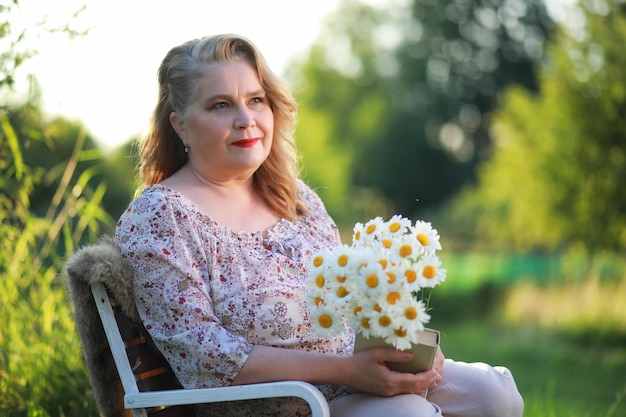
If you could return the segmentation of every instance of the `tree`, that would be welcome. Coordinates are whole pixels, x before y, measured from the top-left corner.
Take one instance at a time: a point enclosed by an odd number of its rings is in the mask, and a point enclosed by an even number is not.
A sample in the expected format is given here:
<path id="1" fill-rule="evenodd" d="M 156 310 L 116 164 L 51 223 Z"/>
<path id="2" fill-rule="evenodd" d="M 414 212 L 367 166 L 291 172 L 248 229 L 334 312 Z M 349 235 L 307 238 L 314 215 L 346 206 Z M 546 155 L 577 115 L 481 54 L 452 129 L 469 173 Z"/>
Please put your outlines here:
<path id="1" fill-rule="evenodd" d="M 356 1 L 345 0 L 313 49 L 306 66 L 302 106 L 320 114 L 326 114 L 328 133 L 324 132 L 346 156 L 345 179 L 358 190 L 365 189 L 381 203 L 376 206 L 410 215 L 417 210 L 439 205 L 473 177 L 474 168 L 491 144 L 484 116 L 497 106 L 497 93 L 512 82 L 535 90 L 534 64 L 543 57 L 543 42 L 549 35 L 551 23 L 540 0 L 515 1 L 499 0 L 414 0 L 406 6 L 396 3 L 375 7 Z M 345 201 L 354 206 L 356 200 L 348 194 Z"/>
<path id="2" fill-rule="evenodd" d="M 485 116 L 498 105 L 497 94 L 510 84 L 516 84 L 530 90 L 536 90 L 534 66 L 543 56 L 543 44 L 550 32 L 551 22 L 541 1 L 531 0 L 516 2 L 501 0 L 451 0 L 447 1 L 415 0 L 411 4 L 412 19 L 405 24 L 403 39 L 394 54 L 399 70 L 397 75 L 386 82 L 393 108 L 386 120 L 386 141 L 376 141 L 371 148 L 362 150 L 380 156 L 376 169 L 356 172 L 356 182 L 377 185 L 403 211 L 407 212 L 439 205 L 460 189 L 462 185 L 473 178 L 475 168 L 491 144 Z"/>
<path id="3" fill-rule="evenodd" d="M 626 3 L 619 0 L 605 2 L 583 2 L 579 7 L 584 23 L 583 29 L 573 33 L 561 30 L 557 39 L 549 48 L 548 61 L 540 71 L 541 96 L 518 88 L 508 90 L 502 100 L 502 107 L 494 113 L 491 126 L 496 143 L 492 156 L 480 170 L 477 186 L 463 197 L 466 204 L 471 201 L 479 220 L 479 228 L 496 241 L 511 243 L 522 249 L 551 249 L 578 246 L 590 252 L 603 249 L 622 250 L 626 249 L 626 190 L 623 186 L 626 170 L 626 82 L 623 76 L 626 60 L 622 45 L 626 35 Z"/>

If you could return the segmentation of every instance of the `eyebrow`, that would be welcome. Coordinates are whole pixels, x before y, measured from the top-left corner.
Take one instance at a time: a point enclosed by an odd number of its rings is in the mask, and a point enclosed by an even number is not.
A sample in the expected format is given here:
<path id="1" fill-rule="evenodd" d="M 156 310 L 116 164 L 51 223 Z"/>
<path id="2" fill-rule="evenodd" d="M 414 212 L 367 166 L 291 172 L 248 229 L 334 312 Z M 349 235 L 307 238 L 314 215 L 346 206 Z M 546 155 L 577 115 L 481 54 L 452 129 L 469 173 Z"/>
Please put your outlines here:
<path id="1" fill-rule="evenodd" d="M 203 103 L 208 103 L 219 100 L 229 100 L 233 97 L 232 96 L 228 94 L 216 94 L 206 98 Z M 262 88 L 260 88 L 260 89 L 245 93 L 245 96 L 248 97 L 265 96 L 267 95 L 266 91 Z"/>

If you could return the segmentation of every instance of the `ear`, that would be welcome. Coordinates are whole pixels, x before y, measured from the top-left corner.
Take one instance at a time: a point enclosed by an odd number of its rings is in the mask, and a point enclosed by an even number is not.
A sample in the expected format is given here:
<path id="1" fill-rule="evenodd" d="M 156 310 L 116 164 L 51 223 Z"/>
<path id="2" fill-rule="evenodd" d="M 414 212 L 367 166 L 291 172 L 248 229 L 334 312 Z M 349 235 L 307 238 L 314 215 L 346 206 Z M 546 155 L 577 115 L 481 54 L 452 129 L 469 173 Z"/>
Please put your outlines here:
<path id="1" fill-rule="evenodd" d="M 187 133 L 184 121 L 176 112 L 171 112 L 169 117 L 171 126 L 176 132 L 183 143 L 186 147 L 187 139 Z"/>

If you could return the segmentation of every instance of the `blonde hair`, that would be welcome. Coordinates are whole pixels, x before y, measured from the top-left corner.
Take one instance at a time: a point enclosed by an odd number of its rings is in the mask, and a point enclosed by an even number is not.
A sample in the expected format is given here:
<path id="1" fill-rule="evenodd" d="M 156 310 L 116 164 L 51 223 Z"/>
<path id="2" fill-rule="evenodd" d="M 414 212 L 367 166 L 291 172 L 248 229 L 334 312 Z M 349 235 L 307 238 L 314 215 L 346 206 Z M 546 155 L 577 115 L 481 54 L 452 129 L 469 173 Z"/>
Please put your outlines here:
<path id="1" fill-rule="evenodd" d="M 164 58 L 158 71 L 159 94 L 150 129 L 140 146 L 140 173 L 143 186 L 150 186 L 160 182 L 172 175 L 187 163 L 187 156 L 182 142 L 170 123 L 170 114 L 174 112 L 184 116 L 194 97 L 200 77 L 208 64 L 232 62 L 239 60 L 248 60 L 256 70 L 271 106 L 274 118 L 273 143 L 268 157 L 253 175 L 253 182 L 256 190 L 273 211 L 280 216 L 293 221 L 299 215 L 308 211 L 297 195 L 297 152 L 293 135 L 295 127 L 297 104 L 287 83 L 271 71 L 262 55 L 252 42 L 243 37 L 235 35 L 217 35 L 188 41 L 171 49 Z"/>

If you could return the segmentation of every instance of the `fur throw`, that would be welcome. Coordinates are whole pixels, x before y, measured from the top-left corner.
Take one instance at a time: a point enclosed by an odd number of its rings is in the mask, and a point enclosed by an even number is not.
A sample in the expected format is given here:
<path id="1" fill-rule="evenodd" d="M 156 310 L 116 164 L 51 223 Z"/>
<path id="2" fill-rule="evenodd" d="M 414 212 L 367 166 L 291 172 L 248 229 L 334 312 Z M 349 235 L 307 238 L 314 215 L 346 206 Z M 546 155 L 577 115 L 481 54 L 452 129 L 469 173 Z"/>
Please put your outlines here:
<path id="1" fill-rule="evenodd" d="M 141 323 L 134 305 L 131 269 L 124 261 L 113 239 L 105 236 L 99 243 L 84 247 L 75 252 L 67 261 L 66 266 L 67 283 L 76 327 L 82 343 L 84 359 L 90 378 L 96 403 L 103 417 L 133 416 L 131 411 L 124 409 L 123 402 L 124 393 L 90 288 L 91 283 L 100 282 L 106 284 L 114 309 L 120 309 L 134 328 L 141 329 Z"/>

